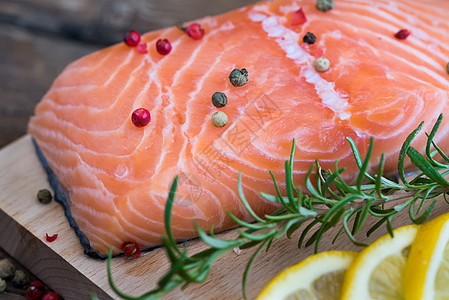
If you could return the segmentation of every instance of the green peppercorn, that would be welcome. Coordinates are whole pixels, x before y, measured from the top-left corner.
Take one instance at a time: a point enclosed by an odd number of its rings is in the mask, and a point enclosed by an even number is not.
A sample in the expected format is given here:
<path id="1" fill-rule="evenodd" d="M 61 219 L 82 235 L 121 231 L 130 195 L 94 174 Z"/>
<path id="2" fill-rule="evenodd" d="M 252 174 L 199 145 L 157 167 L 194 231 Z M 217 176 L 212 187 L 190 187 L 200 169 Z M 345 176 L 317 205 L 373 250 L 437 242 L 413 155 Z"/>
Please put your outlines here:
<path id="1" fill-rule="evenodd" d="M 4 290 L 5 291 L 6 288 L 6 284 L 5 280 L 4 280 L 0 278 L 0 292 L 1 294 Z"/>
<path id="2" fill-rule="evenodd" d="M 212 97 L 212 102 L 215 107 L 219 108 L 223 107 L 227 105 L 227 96 L 222 92 L 215 92 Z"/>
<path id="3" fill-rule="evenodd" d="M 10 260 L 6 259 L 2 259 L 1 261 L 0 259 L 0 278 L 5 279 L 12 277 L 15 271 L 15 267 Z"/>
<path id="4" fill-rule="evenodd" d="M 211 119 L 212 123 L 215 127 L 221 127 L 225 126 L 228 122 L 228 118 L 227 116 L 224 112 L 218 111 L 213 114 Z"/>
<path id="5" fill-rule="evenodd" d="M 52 195 L 50 191 L 47 189 L 43 189 L 39 190 L 37 197 L 40 203 L 46 204 L 50 203 L 52 199 Z"/>
<path id="6" fill-rule="evenodd" d="M 319 11 L 326 12 L 334 8 L 334 4 L 333 0 L 317 0 L 316 3 L 316 7 Z"/>
<path id="7" fill-rule="evenodd" d="M 27 275 L 24 271 L 20 270 L 16 270 L 16 271 L 12 280 L 12 282 L 15 287 L 22 288 L 29 285 L 29 279 Z"/>
<path id="8" fill-rule="evenodd" d="M 248 81 L 248 71 L 244 68 L 240 69 L 235 69 L 230 73 L 229 77 L 231 84 L 235 87 L 239 87 L 245 85 Z"/>

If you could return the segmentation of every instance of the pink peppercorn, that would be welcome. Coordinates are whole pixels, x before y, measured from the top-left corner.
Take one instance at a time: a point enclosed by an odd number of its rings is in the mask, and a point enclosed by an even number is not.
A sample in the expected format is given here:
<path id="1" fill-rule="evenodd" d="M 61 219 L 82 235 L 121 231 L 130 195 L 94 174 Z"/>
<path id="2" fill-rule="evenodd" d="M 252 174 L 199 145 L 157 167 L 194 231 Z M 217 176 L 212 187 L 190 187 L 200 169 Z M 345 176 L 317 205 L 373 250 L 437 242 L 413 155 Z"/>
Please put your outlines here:
<path id="1" fill-rule="evenodd" d="M 151 118 L 150 112 L 147 110 L 143 108 L 139 108 L 134 111 L 131 118 L 132 119 L 132 123 L 137 127 L 141 127 L 145 126 L 150 122 Z"/>
<path id="2" fill-rule="evenodd" d="M 126 33 L 125 34 L 123 39 L 126 45 L 133 47 L 137 46 L 139 43 L 141 39 L 141 37 L 140 33 L 134 30 L 131 30 Z"/>
<path id="3" fill-rule="evenodd" d="M 410 32 L 409 31 L 405 29 L 402 29 L 398 31 L 395 35 L 396 38 L 402 40 L 406 39 L 410 34 Z"/>
<path id="4" fill-rule="evenodd" d="M 191 23 L 185 30 L 186 34 L 193 39 L 196 40 L 202 39 L 202 36 L 203 38 L 205 32 L 204 30 L 199 23 Z"/>
<path id="5" fill-rule="evenodd" d="M 49 292 L 45 294 L 42 298 L 42 300 L 59 300 L 59 295 L 57 293 L 53 292 Z"/>
<path id="6" fill-rule="evenodd" d="M 156 49 L 158 53 L 162 55 L 166 55 L 169 54 L 172 48 L 171 43 L 166 39 L 159 39 L 156 43 Z"/>

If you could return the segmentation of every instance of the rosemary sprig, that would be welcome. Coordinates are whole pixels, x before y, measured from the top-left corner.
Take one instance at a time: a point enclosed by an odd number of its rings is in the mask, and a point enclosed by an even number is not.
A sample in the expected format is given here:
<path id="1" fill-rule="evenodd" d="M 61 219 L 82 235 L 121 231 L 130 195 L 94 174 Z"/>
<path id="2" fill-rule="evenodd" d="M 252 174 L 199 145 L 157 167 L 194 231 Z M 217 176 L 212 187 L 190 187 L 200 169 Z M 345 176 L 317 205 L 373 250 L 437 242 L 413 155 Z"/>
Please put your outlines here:
<path id="1" fill-rule="evenodd" d="M 179 286 L 184 288 L 193 283 L 201 283 L 206 279 L 213 263 L 226 253 L 237 247 L 243 250 L 257 248 L 244 271 L 242 282 L 243 295 L 246 299 L 245 286 L 251 267 L 259 253 L 263 250 L 268 251 L 273 241 L 286 235 L 289 239 L 304 223 L 310 222 L 301 232 L 298 242 L 298 247 L 315 245 L 316 252 L 323 236 L 329 229 L 336 227 L 340 228 L 333 242 L 344 232 L 355 245 L 365 246 L 354 237 L 362 228 L 369 214 L 379 220 L 365 232 L 368 236 L 385 224 L 389 233 L 393 236 L 392 220 L 399 212 L 408 209 L 410 218 L 414 223 L 421 224 L 426 220 L 434 208 L 438 196 L 442 195 L 448 204 L 449 183 L 443 177 L 449 173 L 449 166 L 434 159 L 437 154 L 448 164 L 449 159 L 433 140 L 442 119 L 441 114 L 428 137 L 425 157 L 410 145 L 422 128 L 423 122 L 408 136 L 400 151 L 398 166 L 398 172 L 402 185 L 383 176 L 384 156 L 381 156 L 377 174 L 372 175 L 367 172 L 368 163 L 374 146 L 372 138 L 364 160 L 361 156 L 353 140 L 348 137 L 359 171 L 355 185 L 349 185 L 341 176 L 345 168 L 338 168 L 338 162 L 335 163 L 334 171 L 322 170 L 318 160 L 311 166 L 305 180 L 305 191 L 293 184 L 293 160 L 295 148 L 294 139 L 290 158 L 285 164 L 286 197 L 281 194 L 276 178 L 270 170 L 277 195 L 261 194 L 267 200 L 277 203 L 280 207 L 272 214 L 261 217 L 255 214 L 245 197 L 242 187 L 241 172 L 238 179 L 238 190 L 241 202 L 257 223 L 250 223 L 240 220 L 228 211 L 229 216 L 241 227 L 237 229 L 238 237 L 233 240 L 225 240 L 216 237 L 211 229 L 209 234 L 195 223 L 195 227 L 200 239 L 208 248 L 189 257 L 186 249 L 180 250 L 171 232 L 171 212 L 178 180 L 176 176 L 171 188 L 165 211 L 165 223 L 167 235 L 162 241 L 171 264 L 170 270 L 159 280 L 157 288 L 138 297 L 125 295 L 113 283 L 110 266 L 111 260 L 111 249 L 108 258 L 108 276 L 111 287 L 123 299 L 156 299 L 166 294 Z M 407 156 L 420 172 L 410 182 L 406 179 L 404 166 Z M 408 199 L 387 209 L 385 203 Z M 432 199 L 431 204 L 423 211 L 425 202 Z"/>

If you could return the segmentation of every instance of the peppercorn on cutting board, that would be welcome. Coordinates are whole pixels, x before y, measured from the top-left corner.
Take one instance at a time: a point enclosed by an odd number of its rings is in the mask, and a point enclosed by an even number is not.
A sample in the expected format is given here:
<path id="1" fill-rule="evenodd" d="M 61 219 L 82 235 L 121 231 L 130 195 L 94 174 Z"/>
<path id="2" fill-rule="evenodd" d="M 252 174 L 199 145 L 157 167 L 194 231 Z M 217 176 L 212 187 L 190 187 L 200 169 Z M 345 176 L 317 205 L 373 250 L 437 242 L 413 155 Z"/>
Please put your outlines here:
<path id="1" fill-rule="evenodd" d="M 100 299 L 118 299 L 107 282 L 106 262 L 90 258 L 85 255 L 78 239 L 66 220 L 61 206 L 54 201 L 46 205 L 39 203 L 36 198 L 39 189 L 49 188 L 45 173 L 36 157 L 30 136 L 24 137 L 0 150 L 0 246 L 66 299 L 88 299 L 90 293 L 95 292 Z M 163 299 L 241 299 L 241 280 L 244 269 L 253 252 L 251 249 L 243 251 L 231 251 L 216 262 L 207 280 L 202 284 L 191 285 L 182 292 L 179 288 Z M 158 280 L 168 270 L 169 265 L 162 248 L 150 252 L 139 258 L 130 260 L 121 257 L 113 259 L 113 277 L 118 287 L 126 293 L 134 295 L 139 295 L 156 286 Z M 261 253 L 251 271 L 247 286 L 247 291 L 250 299 L 254 298 L 267 282 L 283 269 L 300 261 L 313 253 L 313 248 L 297 249 L 298 234 L 291 240 L 284 238 L 275 242 L 268 253 Z M 326 234 L 320 247 L 321 251 L 333 249 L 357 251 L 361 249 L 353 245 L 346 237 L 341 236 L 333 246 L 331 242 L 336 231 L 332 230 Z M 201 242 L 195 240 L 182 245 L 188 248 L 189 253 L 194 253 L 206 247 Z M 432 217 L 449 211 L 449 206 L 441 198 Z M 407 214 L 401 213 L 393 222 L 395 227 L 411 223 Z M 383 227 L 368 239 L 362 234 L 358 235 L 359 240 L 370 242 L 387 232 Z M 219 235 L 222 239 L 236 237 L 235 229 Z M 45 238 L 46 232 L 50 235 L 57 233 L 59 237 L 52 243 L 47 242 Z"/>

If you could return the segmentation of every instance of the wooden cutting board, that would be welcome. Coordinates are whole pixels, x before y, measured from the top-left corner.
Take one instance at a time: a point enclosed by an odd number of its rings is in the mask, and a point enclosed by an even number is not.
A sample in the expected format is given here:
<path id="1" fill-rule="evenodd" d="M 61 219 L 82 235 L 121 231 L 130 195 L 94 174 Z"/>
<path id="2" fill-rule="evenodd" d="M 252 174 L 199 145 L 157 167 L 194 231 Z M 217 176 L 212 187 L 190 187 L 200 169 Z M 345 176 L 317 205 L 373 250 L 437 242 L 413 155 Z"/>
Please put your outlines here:
<path id="1" fill-rule="evenodd" d="M 30 136 L 25 136 L 0 151 L 0 246 L 37 276 L 43 280 L 53 289 L 66 299 L 88 299 L 91 291 L 95 292 L 100 299 L 119 299 L 110 288 L 107 279 L 106 262 L 90 258 L 85 255 L 76 235 L 70 227 L 63 213 L 62 207 L 54 201 L 47 205 L 40 204 L 36 198 L 37 190 L 49 187 L 45 173 L 36 157 Z M 254 251 L 250 249 L 239 253 L 232 251 L 219 259 L 212 269 L 209 278 L 202 284 L 192 285 L 182 291 L 178 289 L 168 295 L 163 299 L 242 299 L 241 280 L 246 264 Z M 138 296 L 154 287 L 158 280 L 169 268 L 164 249 L 158 249 L 145 254 L 141 258 L 129 260 L 122 257 L 113 259 L 113 277 L 118 287 L 126 293 Z M 283 269 L 313 254 L 313 248 L 297 249 L 298 234 L 290 240 L 284 238 L 275 242 L 268 253 L 261 253 L 251 271 L 247 285 L 248 299 L 254 299 L 268 281 Z M 360 247 L 355 246 L 343 235 L 332 246 L 331 242 L 336 231 L 332 230 L 324 236 L 320 251 L 335 249 L 360 251 Z M 194 253 L 206 247 L 197 240 L 184 245 L 190 253 Z M 406 211 L 394 219 L 394 227 L 411 223 Z M 449 210 L 449 206 L 440 198 L 432 218 Z M 359 234 L 359 240 L 370 242 L 387 232 L 383 227 L 369 238 Z M 222 239 L 236 237 L 235 229 L 219 235 Z M 57 240 L 49 244 L 44 237 L 46 233 L 50 235 L 58 233 Z"/>

